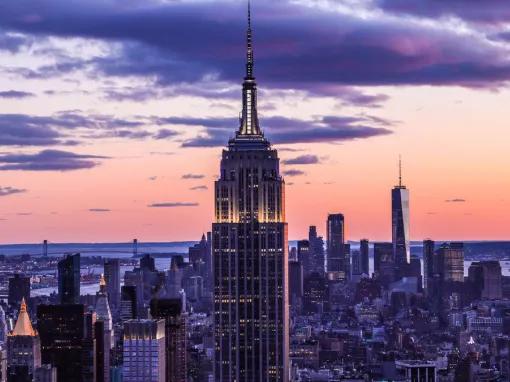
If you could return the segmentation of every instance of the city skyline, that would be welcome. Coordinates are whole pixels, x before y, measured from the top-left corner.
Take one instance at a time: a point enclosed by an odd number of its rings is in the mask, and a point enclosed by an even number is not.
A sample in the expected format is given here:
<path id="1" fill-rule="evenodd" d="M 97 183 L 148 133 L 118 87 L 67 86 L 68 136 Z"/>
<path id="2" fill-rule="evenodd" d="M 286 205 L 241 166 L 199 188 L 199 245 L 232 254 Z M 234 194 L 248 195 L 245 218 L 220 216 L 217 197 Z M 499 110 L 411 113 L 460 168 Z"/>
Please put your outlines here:
<path id="1" fill-rule="evenodd" d="M 7 0 L 0 7 L 0 152 L 0 243 L 53 242 L 126 242 L 136 237 L 145 242 L 194 240 L 209 229 L 214 216 L 212 203 L 218 150 L 236 128 L 242 59 L 245 2 L 222 2 L 220 8 L 207 1 L 175 4 L 152 1 L 129 8 L 118 2 L 80 2 L 73 8 L 58 0 L 44 7 Z M 393 2 L 366 1 L 351 7 L 344 3 L 303 1 L 299 3 L 255 1 L 258 74 L 262 79 L 260 117 L 265 133 L 279 151 L 287 187 L 286 198 L 290 240 L 306 238 L 309 225 L 315 225 L 325 237 L 327 214 L 340 212 L 345 216 L 346 240 L 388 241 L 391 237 L 391 190 L 398 176 L 398 154 L 403 156 L 405 182 L 411 191 L 410 238 L 415 242 L 431 236 L 436 240 L 507 240 L 510 221 L 510 165 L 505 143 L 508 91 L 504 85 L 510 76 L 506 57 L 509 47 L 503 36 L 507 13 L 486 9 L 493 17 L 474 17 L 478 5 L 470 4 L 473 14 L 448 5 L 435 7 L 428 13 Z M 175 36 L 189 25 L 196 25 L 201 22 L 184 44 Z M 81 22 L 86 18 L 102 22 L 100 29 Z M 125 28 L 125 22 L 139 19 L 132 28 Z M 381 65 L 372 65 L 377 53 Z"/>

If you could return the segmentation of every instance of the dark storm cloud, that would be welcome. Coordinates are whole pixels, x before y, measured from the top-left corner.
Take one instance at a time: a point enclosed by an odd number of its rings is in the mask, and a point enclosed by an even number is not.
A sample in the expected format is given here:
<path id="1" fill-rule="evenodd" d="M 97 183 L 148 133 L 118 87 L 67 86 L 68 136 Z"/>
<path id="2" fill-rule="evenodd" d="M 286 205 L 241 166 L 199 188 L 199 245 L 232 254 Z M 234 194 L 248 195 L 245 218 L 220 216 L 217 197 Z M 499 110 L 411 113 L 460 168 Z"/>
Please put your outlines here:
<path id="1" fill-rule="evenodd" d="M 510 65 L 506 48 L 497 47 L 478 37 L 403 19 L 380 17 L 362 18 L 298 4 L 294 2 L 261 0 L 254 7 L 256 58 L 256 72 L 267 88 L 301 89 L 312 93 L 343 96 L 352 103 L 379 103 L 385 99 L 385 95 L 365 96 L 345 93 L 344 85 L 383 85 L 416 84 L 476 86 L 496 86 L 510 78 Z M 218 1 L 212 2 L 139 2 L 86 0 L 71 2 L 64 0 L 3 0 L 0 6 L 0 25 L 3 29 L 41 36 L 80 37 L 120 42 L 111 55 L 93 58 L 88 62 L 68 61 L 44 67 L 26 75 L 43 76 L 90 67 L 103 74 L 117 76 L 141 76 L 155 78 L 158 85 L 201 84 L 194 89 L 208 90 L 206 84 L 211 79 L 237 83 L 243 74 L 245 11 L 245 2 Z M 401 9 L 427 16 L 458 12 L 466 16 L 481 14 L 483 19 L 506 18 L 509 6 L 503 1 L 462 1 L 388 0 L 380 2 L 382 7 L 391 11 Z"/>
<path id="2" fill-rule="evenodd" d="M 283 160 L 283 164 L 290 165 L 299 165 L 318 164 L 319 160 L 318 156 L 314 155 L 302 155 L 297 157 L 285 160 Z"/>
<path id="3" fill-rule="evenodd" d="M 335 116 L 326 116 L 310 121 L 281 117 L 272 117 L 264 118 L 261 122 L 268 137 L 274 144 L 313 143 L 332 143 L 357 139 L 361 139 L 390 134 L 391 130 L 376 125 L 386 126 L 392 123 L 383 119 L 377 120 L 370 116 L 345 117 Z M 179 121 L 179 125 L 199 126 L 205 128 L 206 133 L 186 141 L 181 146 L 186 147 L 207 147 L 224 146 L 232 134 L 232 126 L 238 126 L 238 119 L 210 118 L 199 119 L 195 118 L 186 119 L 182 117 Z"/>
<path id="4" fill-rule="evenodd" d="M 194 207 L 199 206 L 199 203 L 193 202 L 162 202 L 160 203 L 155 203 L 148 205 L 148 207 L 153 208 L 168 208 L 187 207 Z"/>
<path id="5" fill-rule="evenodd" d="M 0 91 L 0 98 L 17 99 L 27 98 L 35 96 L 36 95 L 30 92 L 11 90 L 7 90 L 9 91 Z"/>
<path id="6" fill-rule="evenodd" d="M 26 193 L 26 189 L 20 189 L 12 187 L 6 186 L 8 187 L 1 187 L 0 185 L 0 197 L 5 196 L 22 193 Z"/>
<path id="7" fill-rule="evenodd" d="M 70 152 L 57 150 L 44 150 L 38 153 L 32 154 L 13 153 L 0 155 L 0 171 L 16 170 L 23 171 L 68 171 L 92 168 L 100 164 L 99 160 L 108 158 L 101 156 L 78 154 Z"/>

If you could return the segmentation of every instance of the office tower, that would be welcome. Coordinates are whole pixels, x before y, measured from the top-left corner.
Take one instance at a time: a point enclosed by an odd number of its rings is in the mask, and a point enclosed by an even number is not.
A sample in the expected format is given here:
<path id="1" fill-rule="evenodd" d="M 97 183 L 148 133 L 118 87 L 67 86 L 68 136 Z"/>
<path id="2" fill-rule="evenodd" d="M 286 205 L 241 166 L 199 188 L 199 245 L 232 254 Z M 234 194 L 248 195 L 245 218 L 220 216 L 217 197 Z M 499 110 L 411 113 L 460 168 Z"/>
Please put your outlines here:
<path id="1" fill-rule="evenodd" d="M 17 321 L 13 331 L 8 335 L 7 344 L 8 381 L 20 381 L 27 380 L 32 381 L 35 369 L 41 365 L 41 356 L 40 341 L 37 332 L 34 330 L 29 316 L 24 298 L 21 300 L 21 305 Z"/>
<path id="2" fill-rule="evenodd" d="M 155 272 L 156 270 L 155 266 L 155 262 L 154 258 L 149 255 L 150 254 L 145 254 L 140 260 L 140 267 L 142 270 L 146 270 L 151 272 Z"/>
<path id="3" fill-rule="evenodd" d="M 354 277 L 354 275 L 358 276 L 362 274 L 361 268 L 361 254 L 359 250 L 353 250 L 352 253 L 352 259 L 351 257 L 352 263 L 352 274 Z"/>
<path id="4" fill-rule="evenodd" d="M 442 276 L 442 280 L 445 282 L 464 282 L 464 254 L 463 243 L 445 243 L 440 246 L 438 253 L 441 265 L 439 271 Z"/>
<path id="5" fill-rule="evenodd" d="M 27 301 L 30 299 L 30 278 L 20 274 L 16 274 L 11 278 L 9 278 L 8 295 L 8 304 L 12 307 L 17 307 L 20 305 L 23 298 Z"/>
<path id="6" fill-rule="evenodd" d="M 289 346 L 288 285 L 288 246 L 284 202 L 284 179 L 280 176 L 278 155 L 260 129 L 257 114 L 257 87 L 253 72 L 253 58 L 251 26 L 249 21 L 247 37 L 247 56 L 246 75 L 243 85 L 243 108 L 239 129 L 222 154 L 220 176 L 215 185 L 215 221 L 213 228 L 214 290 L 215 360 L 215 382 L 231 381 L 288 381 L 289 362 L 288 357 Z"/>
<path id="7" fill-rule="evenodd" d="M 94 328 L 96 341 L 96 378 L 102 382 L 109 382 L 110 378 L 110 349 L 114 346 L 113 328 L 112 317 L 109 305 L 108 296 L 105 278 L 101 274 L 100 283 L 100 289 L 96 296 L 96 304 L 95 309 L 97 322 L 94 324 Z M 97 372 L 102 372 L 102 375 L 97 374 Z"/>
<path id="8" fill-rule="evenodd" d="M 161 319 L 165 320 L 165 343 L 166 355 L 165 359 L 166 381 L 179 382 L 186 382 L 187 373 L 186 318 L 186 314 L 183 310 L 182 300 L 178 298 L 176 299 L 151 299 L 150 308 L 151 317 L 155 319 Z"/>
<path id="9" fill-rule="evenodd" d="M 392 189 L 392 237 L 394 261 L 398 269 L 410 263 L 410 243 L 409 220 L 409 191 L 402 183 L 401 161 L 399 161 L 399 184 Z"/>
<path id="10" fill-rule="evenodd" d="M 194 264 L 198 262 L 202 262 L 205 264 L 207 256 L 208 249 L 208 245 L 205 234 L 203 234 L 200 242 L 196 244 L 191 247 L 189 247 L 188 251 L 189 263 Z"/>
<path id="11" fill-rule="evenodd" d="M 374 272 L 376 276 L 380 279 L 382 284 L 386 286 L 395 281 L 396 275 L 395 263 L 393 257 L 393 243 L 377 242 L 374 245 Z"/>
<path id="12" fill-rule="evenodd" d="M 499 261 L 482 261 L 482 263 L 484 274 L 484 280 L 482 294 L 482 298 L 487 299 L 502 299 L 502 274 L 501 267 Z"/>
<path id="13" fill-rule="evenodd" d="M 0 345 L 5 344 L 5 343 L 7 339 L 8 330 L 6 318 L 4 309 L 0 305 Z"/>
<path id="14" fill-rule="evenodd" d="M 344 279 L 348 280 L 349 278 L 350 280 L 351 270 L 351 248 L 350 244 L 346 243 L 344 245 L 344 262 L 343 260 L 344 266 L 344 272 L 345 274 Z"/>
<path id="15" fill-rule="evenodd" d="M 62 260 L 58 262 L 58 291 L 61 304 L 78 304 L 80 296 L 80 254 L 76 254 L 74 255 L 68 255 Z"/>
<path id="16" fill-rule="evenodd" d="M 470 282 L 471 292 L 471 296 L 473 300 L 480 299 L 498 299 L 502 298 L 502 278 L 501 267 L 499 261 L 482 261 L 478 262 L 472 262 L 468 270 L 468 281 Z"/>
<path id="17" fill-rule="evenodd" d="M 204 282 L 202 276 L 192 276 L 185 279 L 184 285 L 185 283 L 185 288 L 184 288 L 187 299 L 192 301 L 197 302 L 201 300 L 203 296 L 204 286 Z"/>
<path id="18" fill-rule="evenodd" d="M 56 368 L 55 368 L 50 365 L 42 365 L 35 370 L 34 378 L 34 382 L 57 382 L 57 372 Z"/>
<path id="19" fill-rule="evenodd" d="M 183 272 L 178 265 L 178 260 L 174 257 L 171 261 L 170 269 L 167 271 L 166 284 L 166 296 L 173 298 L 177 298 L 181 296 Z"/>
<path id="20" fill-rule="evenodd" d="M 297 242 L 297 260 L 301 265 L 303 269 L 304 274 L 307 275 L 314 271 L 313 264 L 314 260 L 312 250 L 311 252 L 310 244 L 309 240 L 301 240 Z"/>
<path id="21" fill-rule="evenodd" d="M 316 272 L 322 275 L 325 271 L 324 247 L 324 243 L 323 238 L 317 235 L 317 231 L 316 226 L 309 226 L 309 241 L 311 256 L 311 260 L 310 264 L 311 268 L 311 272 Z"/>
<path id="22" fill-rule="evenodd" d="M 324 277 L 318 273 L 313 273 L 304 280 L 303 306 L 304 313 L 322 313 L 323 309 L 324 302 L 326 301 L 327 291 L 327 285 L 326 281 Z"/>
<path id="23" fill-rule="evenodd" d="M 346 268 L 345 260 L 344 235 L 344 216 L 341 214 L 329 214 L 327 221 L 327 232 L 326 236 L 327 240 L 327 272 L 341 272 L 345 274 Z"/>
<path id="24" fill-rule="evenodd" d="M 114 317 L 118 317 L 118 311 L 120 307 L 120 300 L 121 294 L 120 290 L 121 286 L 120 263 L 120 259 L 105 259 L 104 264 L 104 275 L 106 283 L 106 290 L 108 295 L 108 299 L 112 313 Z"/>
<path id="25" fill-rule="evenodd" d="M 289 261 L 289 303 L 293 306 L 300 306 L 303 297 L 304 285 L 304 274 L 303 267 L 299 261 Z"/>
<path id="26" fill-rule="evenodd" d="M 413 255 L 410 259 L 410 264 L 408 265 L 408 269 L 405 276 L 414 277 L 417 279 L 418 291 L 422 291 L 423 287 L 422 282 L 422 277 L 421 262 L 420 258 Z"/>
<path id="27" fill-rule="evenodd" d="M 369 243 L 368 239 L 362 239 L 360 242 L 360 270 L 362 274 L 370 275 L 369 266 Z"/>
<path id="28" fill-rule="evenodd" d="M 2 344 L 2 346 L 0 346 L 0 382 L 7 382 L 7 352 L 5 344 Z"/>
<path id="29" fill-rule="evenodd" d="M 428 239 L 423 241 L 423 256 L 422 254 L 423 262 L 423 277 L 425 293 L 430 295 L 430 288 L 434 288 L 433 287 L 434 274 L 437 273 L 435 265 L 435 245 L 434 241 Z"/>
<path id="30" fill-rule="evenodd" d="M 124 323 L 123 346 L 123 382 L 165 382 L 165 320 L 139 319 L 141 320 L 129 320 Z"/>
<path id="31" fill-rule="evenodd" d="M 137 307 L 138 306 L 137 299 L 137 290 L 136 286 L 132 285 L 124 285 L 121 289 L 120 315 L 121 320 L 128 320 L 138 318 Z"/>
<path id="32" fill-rule="evenodd" d="M 94 315 L 85 312 L 84 306 L 80 304 L 70 304 L 66 305 L 39 305 L 37 310 L 38 326 L 41 343 L 41 356 L 43 364 L 50 364 L 57 369 L 57 382 L 78 381 L 93 381 L 94 373 L 94 348 L 93 333 Z"/>

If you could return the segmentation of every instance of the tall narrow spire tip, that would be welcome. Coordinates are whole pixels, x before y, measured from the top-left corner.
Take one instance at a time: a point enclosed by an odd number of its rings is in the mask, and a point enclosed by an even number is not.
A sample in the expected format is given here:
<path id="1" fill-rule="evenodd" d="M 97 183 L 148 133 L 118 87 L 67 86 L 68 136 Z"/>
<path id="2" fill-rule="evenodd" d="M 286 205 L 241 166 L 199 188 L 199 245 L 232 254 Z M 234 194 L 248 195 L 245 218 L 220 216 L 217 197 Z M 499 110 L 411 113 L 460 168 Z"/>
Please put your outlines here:
<path id="1" fill-rule="evenodd" d="M 402 187 L 402 162 L 401 155 L 399 155 L 399 187 Z"/>

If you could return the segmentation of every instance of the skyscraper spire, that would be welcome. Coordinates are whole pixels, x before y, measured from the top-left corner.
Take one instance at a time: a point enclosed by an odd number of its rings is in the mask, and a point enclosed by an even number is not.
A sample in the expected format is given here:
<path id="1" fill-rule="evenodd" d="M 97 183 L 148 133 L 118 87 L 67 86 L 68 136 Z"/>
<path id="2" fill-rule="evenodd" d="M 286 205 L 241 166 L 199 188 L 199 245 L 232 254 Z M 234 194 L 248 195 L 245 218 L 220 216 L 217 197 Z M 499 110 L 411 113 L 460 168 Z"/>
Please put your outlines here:
<path id="1" fill-rule="evenodd" d="M 240 120 L 241 125 L 235 137 L 243 140 L 250 139 L 250 141 L 263 139 L 263 135 L 259 126 L 257 108 L 257 87 L 253 73 L 254 69 L 253 39 L 251 21 L 251 5 L 249 0 L 248 1 L 248 18 L 246 47 L 247 49 L 246 74 L 243 84 L 243 108 Z"/>
<path id="2" fill-rule="evenodd" d="M 253 71 L 254 61 L 252 41 L 251 17 L 251 5 L 250 0 L 248 0 L 248 17 L 247 40 L 247 55 L 246 74 L 246 78 L 248 79 L 252 79 L 253 77 Z"/>
<path id="3" fill-rule="evenodd" d="M 402 187 L 402 166 L 401 155 L 399 155 L 399 187 Z"/>

